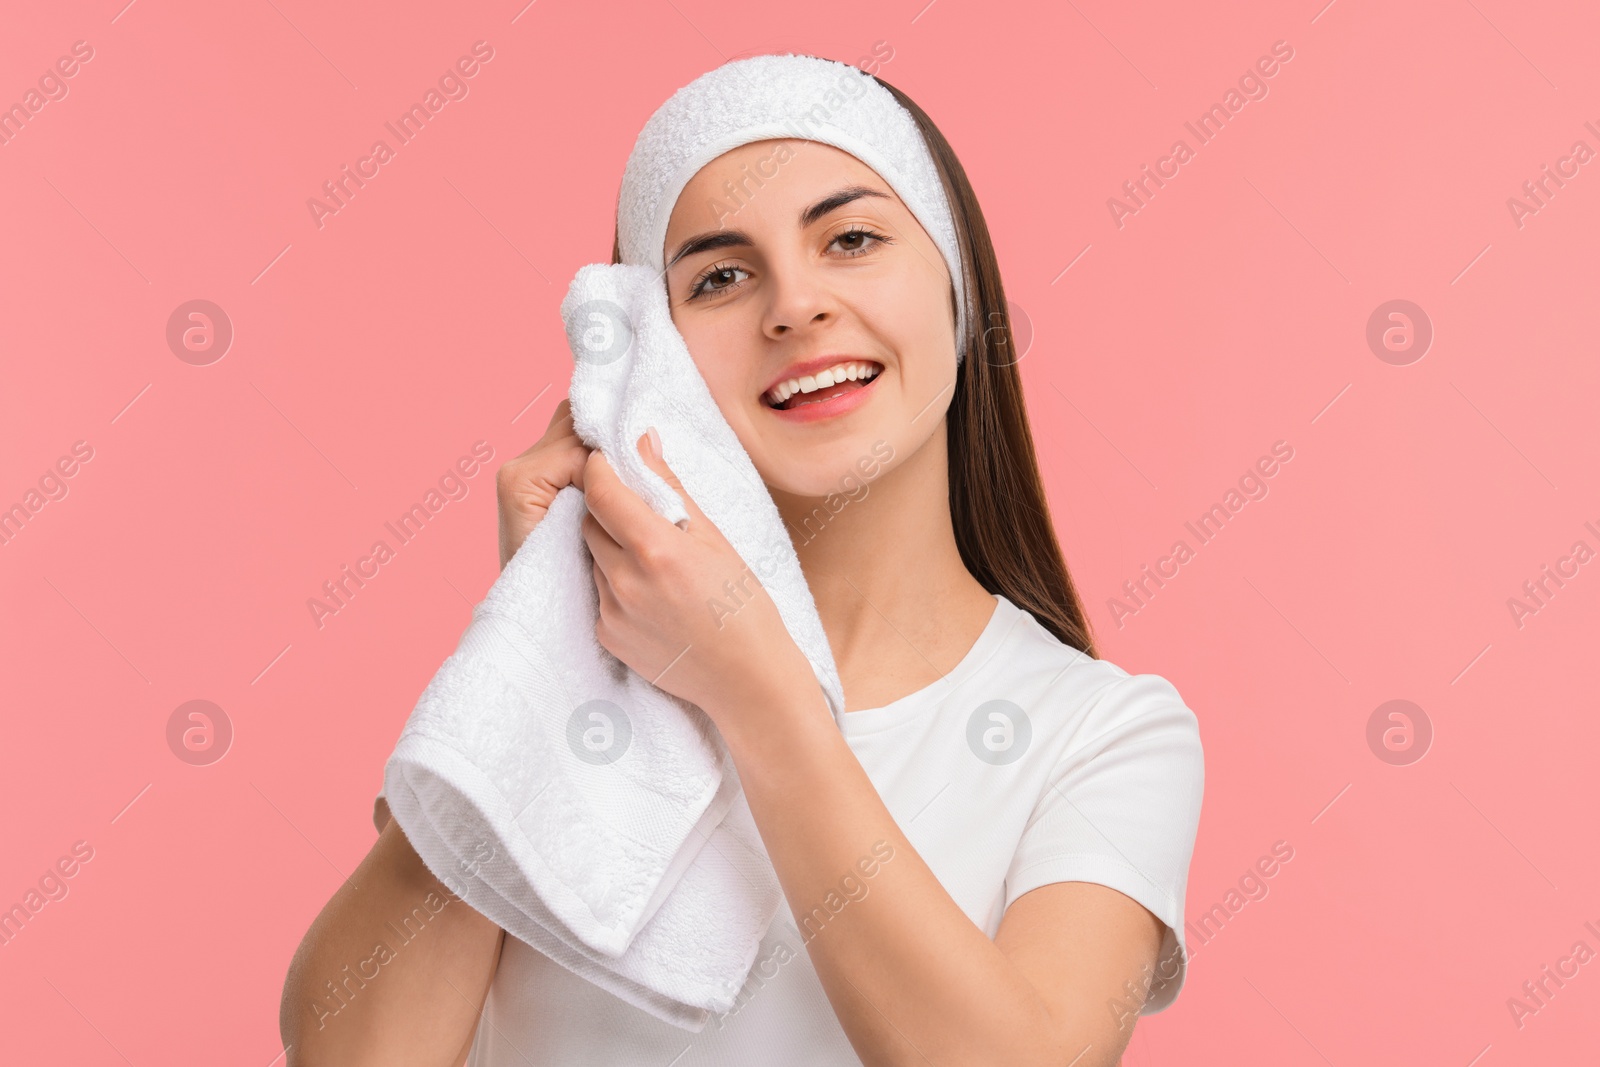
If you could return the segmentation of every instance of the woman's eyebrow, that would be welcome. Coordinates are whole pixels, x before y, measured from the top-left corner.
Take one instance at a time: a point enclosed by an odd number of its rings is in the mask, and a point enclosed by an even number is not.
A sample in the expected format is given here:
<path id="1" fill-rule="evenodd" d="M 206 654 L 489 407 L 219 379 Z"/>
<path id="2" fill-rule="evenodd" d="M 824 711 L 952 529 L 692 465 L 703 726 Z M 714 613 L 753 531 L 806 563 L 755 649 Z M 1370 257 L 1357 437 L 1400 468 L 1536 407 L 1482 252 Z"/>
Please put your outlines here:
<path id="1" fill-rule="evenodd" d="M 667 263 L 668 268 L 686 256 L 723 248 L 752 246 L 754 242 L 746 232 L 739 230 L 719 229 L 686 239 Z M 800 228 L 807 228 L 829 213 L 858 199 L 869 197 L 892 199 L 888 193 L 862 185 L 851 185 L 843 188 L 819 200 L 802 211 L 799 217 Z"/>
<path id="2" fill-rule="evenodd" d="M 802 228 L 807 228 L 825 215 L 858 199 L 869 196 L 890 199 L 889 194 L 866 186 L 852 185 L 841 189 L 818 201 L 803 211 L 800 216 L 800 224 Z"/>

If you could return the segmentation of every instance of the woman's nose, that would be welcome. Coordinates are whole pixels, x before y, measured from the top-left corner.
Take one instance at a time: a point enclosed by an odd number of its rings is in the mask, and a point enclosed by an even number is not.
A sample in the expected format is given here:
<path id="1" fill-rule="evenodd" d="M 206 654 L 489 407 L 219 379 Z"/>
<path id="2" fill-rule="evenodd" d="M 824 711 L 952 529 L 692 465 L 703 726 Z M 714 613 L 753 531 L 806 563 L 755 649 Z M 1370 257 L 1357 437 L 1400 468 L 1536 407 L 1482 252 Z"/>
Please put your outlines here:
<path id="1" fill-rule="evenodd" d="M 837 301 L 824 280 L 806 267 L 792 264 L 774 266 L 769 275 L 768 304 L 765 314 L 764 331 L 770 337 L 783 337 L 794 331 L 811 329 L 831 322 L 837 315 Z"/>

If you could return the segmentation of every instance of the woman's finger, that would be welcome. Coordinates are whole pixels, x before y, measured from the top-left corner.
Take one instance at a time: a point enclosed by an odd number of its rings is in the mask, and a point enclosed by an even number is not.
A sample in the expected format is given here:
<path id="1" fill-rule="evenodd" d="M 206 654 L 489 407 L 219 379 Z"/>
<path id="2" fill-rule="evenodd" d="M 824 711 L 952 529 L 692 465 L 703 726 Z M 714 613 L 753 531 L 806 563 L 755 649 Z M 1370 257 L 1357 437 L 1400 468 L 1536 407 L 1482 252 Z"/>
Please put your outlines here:
<path id="1" fill-rule="evenodd" d="M 651 539 L 660 535 L 660 527 L 675 529 L 664 518 L 654 512 L 649 505 L 621 480 L 600 450 L 596 449 L 590 455 L 582 473 L 585 501 L 590 513 L 618 545 L 635 553 Z"/>
<path id="2" fill-rule="evenodd" d="M 622 560 L 624 550 L 595 518 L 592 512 L 585 515 L 581 525 L 582 535 L 597 566 L 603 570 L 609 570 L 617 566 Z"/>
<path id="3" fill-rule="evenodd" d="M 697 527 L 702 531 L 710 524 L 697 504 L 683 486 L 679 478 L 662 457 L 657 456 L 651 445 L 649 431 L 636 442 L 640 455 L 648 467 L 665 481 L 667 485 L 677 493 L 684 504 L 688 517 L 684 522 L 683 528 Z"/>
<path id="4" fill-rule="evenodd" d="M 609 581 L 597 560 L 592 567 L 592 572 L 600 603 L 601 614 L 611 613 L 614 617 L 619 613 L 620 609 Z"/>

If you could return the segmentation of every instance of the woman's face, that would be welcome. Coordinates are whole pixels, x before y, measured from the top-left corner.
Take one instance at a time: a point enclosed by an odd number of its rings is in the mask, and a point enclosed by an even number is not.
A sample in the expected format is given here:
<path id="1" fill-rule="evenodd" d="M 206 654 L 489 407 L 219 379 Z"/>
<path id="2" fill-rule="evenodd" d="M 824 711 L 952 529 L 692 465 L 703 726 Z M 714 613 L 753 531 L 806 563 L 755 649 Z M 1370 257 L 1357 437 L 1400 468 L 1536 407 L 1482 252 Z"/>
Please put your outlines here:
<path id="1" fill-rule="evenodd" d="M 801 140 L 765 140 L 734 149 L 703 166 L 679 196 L 669 220 L 664 251 L 671 316 L 720 409 L 771 491 L 818 498 L 858 485 L 867 462 L 881 471 L 905 461 L 943 427 L 956 376 L 954 308 L 950 274 L 937 246 L 887 183 L 859 159 L 830 145 Z M 781 390 L 798 380 L 803 390 L 777 403 Z"/>

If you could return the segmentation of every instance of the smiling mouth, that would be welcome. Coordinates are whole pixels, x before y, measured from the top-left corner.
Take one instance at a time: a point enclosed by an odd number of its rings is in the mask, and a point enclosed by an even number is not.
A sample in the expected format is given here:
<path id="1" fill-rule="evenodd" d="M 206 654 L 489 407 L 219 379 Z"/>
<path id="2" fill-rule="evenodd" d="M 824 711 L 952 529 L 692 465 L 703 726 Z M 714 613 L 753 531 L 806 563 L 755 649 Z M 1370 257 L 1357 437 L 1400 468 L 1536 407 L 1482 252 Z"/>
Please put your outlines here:
<path id="1" fill-rule="evenodd" d="M 883 367 L 875 362 L 862 360 L 842 362 L 815 375 L 808 375 L 786 380 L 762 396 L 765 406 L 778 410 L 790 410 L 825 401 L 865 387 L 882 372 Z"/>

